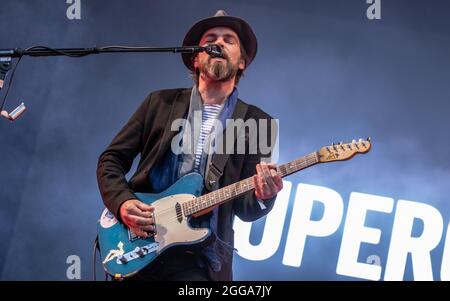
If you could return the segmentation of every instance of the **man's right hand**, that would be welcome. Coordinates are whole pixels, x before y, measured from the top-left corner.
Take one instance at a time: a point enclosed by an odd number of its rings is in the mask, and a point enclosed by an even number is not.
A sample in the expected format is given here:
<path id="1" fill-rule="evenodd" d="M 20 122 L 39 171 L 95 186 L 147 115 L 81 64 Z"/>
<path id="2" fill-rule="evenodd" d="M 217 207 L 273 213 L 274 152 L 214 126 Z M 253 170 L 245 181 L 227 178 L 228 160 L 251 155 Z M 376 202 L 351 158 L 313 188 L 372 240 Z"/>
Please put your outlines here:
<path id="1" fill-rule="evenodd" d="M 142 202 L 136 199 L 131 199 L 126 201 L 121 205 L 120 210 L 120 216 L 125 225 L 126 225 L 137 235 L 141 237 L 146 238 L 151 235 L 155 228 L 154 223 L 152 216 L 154 209 L 155 208 Z"/>

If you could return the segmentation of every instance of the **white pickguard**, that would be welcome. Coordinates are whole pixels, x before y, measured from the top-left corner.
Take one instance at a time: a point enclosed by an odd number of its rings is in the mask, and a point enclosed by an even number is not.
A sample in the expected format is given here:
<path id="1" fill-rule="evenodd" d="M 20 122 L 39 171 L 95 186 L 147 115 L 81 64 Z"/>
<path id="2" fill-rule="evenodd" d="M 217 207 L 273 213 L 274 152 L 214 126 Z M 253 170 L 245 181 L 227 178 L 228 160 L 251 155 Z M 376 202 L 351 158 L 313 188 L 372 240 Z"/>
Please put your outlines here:
<path id="1" fill-rule="evenodd" d="M 191 244 L 201 241 L 208 237 L 210 229 L 200 228 L 192 228 L 188 225 L 188 221 L 184 215 L 180 223 L 178 220 L 175 208 L 177 202 L 181 205 L 185 202 L 195 198 L 195 196 L 190 194 L 176 194 L 158 200 L 150 205 L 154 207 L 154 213 L 156 225 L 156 233 L 155 240 L 159 245 L 158 251 L 161 252 L 166 248 L 174 245 Z"/>

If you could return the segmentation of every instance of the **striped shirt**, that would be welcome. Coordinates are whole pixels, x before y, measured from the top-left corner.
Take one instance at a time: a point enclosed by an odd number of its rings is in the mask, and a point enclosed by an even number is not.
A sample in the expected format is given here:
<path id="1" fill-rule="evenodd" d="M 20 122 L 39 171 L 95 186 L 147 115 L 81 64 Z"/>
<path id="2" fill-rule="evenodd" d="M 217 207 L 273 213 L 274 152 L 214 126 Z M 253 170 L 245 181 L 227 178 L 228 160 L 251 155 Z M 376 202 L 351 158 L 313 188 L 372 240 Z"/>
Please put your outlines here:
<path id="1" fill-rule="evenodd" d="M 199 172 L 200 163 L 202 159 L 202 155 L 205 144 L 214 124 L 214 123 L 218 116 L 223 106 L 218 104 L 203 104 L 202 111 L 202 121 L 199 138 L 197 143 L 196 154 L 195 152 L 194 170 Z"/>

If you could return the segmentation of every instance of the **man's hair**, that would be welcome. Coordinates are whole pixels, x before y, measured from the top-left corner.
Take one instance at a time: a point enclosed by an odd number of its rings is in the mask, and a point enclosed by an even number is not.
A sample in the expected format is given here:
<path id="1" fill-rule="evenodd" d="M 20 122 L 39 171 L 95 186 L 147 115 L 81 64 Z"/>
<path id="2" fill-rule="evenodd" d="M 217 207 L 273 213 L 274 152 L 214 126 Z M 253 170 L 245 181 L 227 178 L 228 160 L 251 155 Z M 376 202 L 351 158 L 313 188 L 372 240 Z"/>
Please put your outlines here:
<path id="1" fill-rule="evenodd" d="M 243 70 L 239 69 L 238 70 L 235 79 L 235 85 L 237 86 L 241 77 L 244 76 L 244 71 L 247 67 L 247 65 L 249 61 L 249 57 L 242 43 L 240 41 L 240 45 L 241 59 L 243 59 L 245 63 L 245 66 Z M 198 86 L 199 82 L 200 71 L 197 67 L 196 69 L 192 70 L 189 71 L 191 77 L 197 86 Z M 191 59 L 192 65 L 197 54 L 193 55 L 192 55 Z"/>

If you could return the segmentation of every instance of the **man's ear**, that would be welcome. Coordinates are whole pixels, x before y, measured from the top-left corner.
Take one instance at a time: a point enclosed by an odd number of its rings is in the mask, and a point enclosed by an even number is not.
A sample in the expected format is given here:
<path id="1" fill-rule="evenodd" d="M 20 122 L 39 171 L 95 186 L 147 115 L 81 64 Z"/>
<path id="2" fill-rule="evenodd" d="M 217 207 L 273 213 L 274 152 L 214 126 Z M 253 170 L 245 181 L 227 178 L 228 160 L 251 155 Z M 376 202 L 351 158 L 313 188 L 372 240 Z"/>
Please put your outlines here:
<path id="1" fill-rule="evenodd" d="M 238 68 L 242 70 L 245 70 L 246 66 L 245 60 L 242 58 L 241 57 L 239 63 Z"/>
<path id="2" fill-rule="evenodd" d="M 198 61 L 198 54 L 195 54 L 192 59 L 192 64 L 195 70 L 196 69 L 197 69 L 199 64 Z"/>

